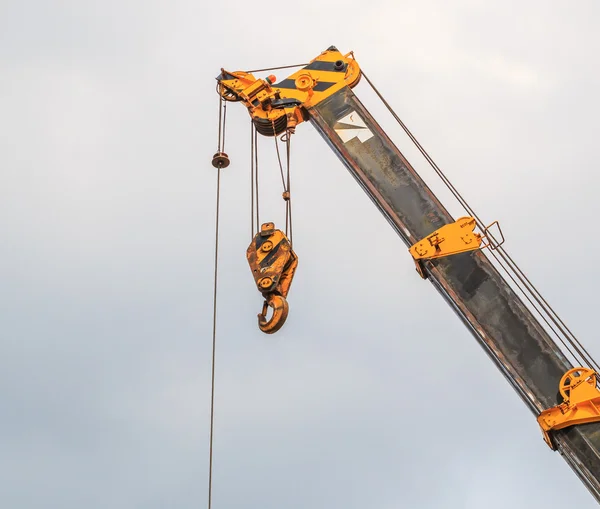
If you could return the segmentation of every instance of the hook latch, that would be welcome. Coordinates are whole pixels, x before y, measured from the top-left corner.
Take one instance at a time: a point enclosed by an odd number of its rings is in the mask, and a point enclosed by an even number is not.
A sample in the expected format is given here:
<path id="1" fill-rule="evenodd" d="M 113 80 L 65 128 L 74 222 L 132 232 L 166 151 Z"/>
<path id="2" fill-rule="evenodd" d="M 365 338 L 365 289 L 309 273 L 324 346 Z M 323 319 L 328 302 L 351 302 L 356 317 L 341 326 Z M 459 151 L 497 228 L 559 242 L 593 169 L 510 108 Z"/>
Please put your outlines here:
<path id="1" fill-rule="evenodd" d="M 247 250 L 247 259 L 258 289 L 265 299 L 262 311 L 258 316 L 259 327 L 264 333 L 271 334 L 278 331 L 284 324 L 288 316 L 289 306 L 286 300 L 299 259 L 292 249 L 290 241 L 282 231 L 275 228 L 274 223 L 261 224 L 261 231 L 256 234 Z M 266 319 L 269 306 L 274 311 L 270 319 Z"/>

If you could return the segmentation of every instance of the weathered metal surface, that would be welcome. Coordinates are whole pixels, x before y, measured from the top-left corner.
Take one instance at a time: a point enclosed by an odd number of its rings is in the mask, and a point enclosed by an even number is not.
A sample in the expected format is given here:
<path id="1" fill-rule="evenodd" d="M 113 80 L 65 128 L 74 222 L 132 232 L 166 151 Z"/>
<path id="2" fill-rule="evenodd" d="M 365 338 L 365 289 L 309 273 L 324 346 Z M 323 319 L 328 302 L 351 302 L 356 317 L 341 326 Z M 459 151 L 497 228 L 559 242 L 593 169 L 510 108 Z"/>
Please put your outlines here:
<path id="1" fill-rule="evenodd" d="M 556 405 L 556 396 L 560 379 L 571 366 L 556 344 L 481 250 L 425 262 L 425 270 L 430 281 L 459 316 L 536 417 L 543 410 Z M 455 221 L 350 89 L 346 87 L 309 110 L 311 121 L 404 241 L 408 247 L 442 226 Z M 558 449 L 595 498 L 600 502 L 600 423 L 582 425 L 555 432 L 554 438 Z"/>
<path id="2" fill-rule="evenodd" d="M 274 223 L 269 222 L 261 225 L 261 231 L 255 235 L 247 250 L 247 259 L 258 289 L 265 299 L 262 311 L 258 316 L 259 327 L 264 333 L 271 334 L 277 332 L 284 324 L 288 315 L 289 307 L 286 299 L 298 264 L 298 258 L 292 249 L 290 241 L 282 231 L 275 228 Z M 271 319 L 267 320 L 266 315 L 269 306 L 273 311 Z"/>

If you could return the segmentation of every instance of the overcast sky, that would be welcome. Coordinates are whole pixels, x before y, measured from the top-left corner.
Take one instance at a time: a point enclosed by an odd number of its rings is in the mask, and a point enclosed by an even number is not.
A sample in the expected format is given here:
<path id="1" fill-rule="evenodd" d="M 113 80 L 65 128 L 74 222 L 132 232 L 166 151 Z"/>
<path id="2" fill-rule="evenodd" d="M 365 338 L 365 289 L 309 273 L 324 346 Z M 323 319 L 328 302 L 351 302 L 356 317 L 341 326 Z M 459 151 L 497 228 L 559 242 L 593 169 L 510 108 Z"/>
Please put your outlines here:
<path id="1" fill-rule="evenodd" d="M 271 3 L 178 1 L 0 1 L 0 8 L 0 392 L 0 506 L 7 509 L 206 508 L 216 171 L 209 164 L 216 147 L 218 105 L 213 82 L 221 67 L 233 70 L 307 62 L 333 43 L 342 51 L 350 51 L 483 219 L 501 221 L 508 249 L 587 347 L 600 358 L 596 318 L 598 178 L 597 150 L 600 75 L 597 1 L 490 2 L 471 0 Z M 241 104 L 229 107 L 226 149 L 233 163 L 223 173 L 218 311 L 213 509 L 271 509 L 528 508 L 565 504 L 589 509 L 597 505 L 560 456 L 545 445 L 535 419 L 433 287 L 418 277 L 406 248 L 311 125 L 301 125 L 293 139 L 294 247 L 301 261 L 289 296 L 290 317 L 275 337 L 257 330 L 256 315 L 262 304 L 244 257 L 250 240 L 249 121 Z M 284 213 L 272 140 L 261 140 L 261 217 L 281 225 Z M 356 91 L 453 213 L 462 214 L 363 84 Z"/>

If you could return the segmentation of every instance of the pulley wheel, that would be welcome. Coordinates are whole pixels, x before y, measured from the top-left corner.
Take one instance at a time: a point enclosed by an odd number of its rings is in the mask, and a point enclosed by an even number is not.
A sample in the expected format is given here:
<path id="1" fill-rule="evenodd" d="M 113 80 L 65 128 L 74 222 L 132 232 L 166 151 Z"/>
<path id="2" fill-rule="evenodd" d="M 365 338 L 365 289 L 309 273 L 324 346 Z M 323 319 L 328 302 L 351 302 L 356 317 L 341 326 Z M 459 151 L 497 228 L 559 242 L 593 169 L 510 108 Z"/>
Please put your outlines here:
<path id="1" fill-rule="evenodd" d="M 219 152 L 214 155 L 212 160 L 212 164 L 215 168 L 219 168 L 219 169 L 228 167 L 230 163 L 230 162 L 229 158 L 227 154 L 223 152 Z"/>

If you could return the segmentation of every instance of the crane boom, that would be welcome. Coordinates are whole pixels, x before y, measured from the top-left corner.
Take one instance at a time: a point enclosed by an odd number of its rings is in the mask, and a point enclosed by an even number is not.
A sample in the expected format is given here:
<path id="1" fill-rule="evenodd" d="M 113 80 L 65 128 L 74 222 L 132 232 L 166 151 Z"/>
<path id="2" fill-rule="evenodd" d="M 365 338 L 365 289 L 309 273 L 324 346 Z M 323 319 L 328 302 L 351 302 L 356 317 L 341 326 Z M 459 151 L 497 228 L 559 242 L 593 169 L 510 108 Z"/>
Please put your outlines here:
<path id="1" fill-rule="evenodd" d="M 431 261 L 424 267 L 429 280 L 462 320 L 533 413 L 537 415 L 543 410 L 556 404 L 556 394 L 559 381 L 565 372 L 572 367 L 557 345 L 507 282 L 482 251 L 473 251 Z M 345 87 L 309 110 L 310 120 L 408 247 L 441 226 L 452 222 L 453 218 L 370 114 L 350 88 Z M 558 431 L 554 434 L 558 449 L 595 498 L 600 502 L 600 423 L 594 423 Z M 341 120 L 352 116 L 354 125 L 363 124 L 364 128 L 355 130 L 362 136 L 338 135 Z"/>
<path id="2" fill-rule="evenodd" d="M 531 411 L 537 416 L 548 444 L 562 455 L 596 500 L 600 502 L 600 394 L 596 388 L 596 378 L 593 371 L 575 382 L 566 375 L 577 371 L 536 317 L 481 249 L 477 249 L 418 262 L 419 274 L 428 279 L 460 318 Z M 224 100 L 245 102 L 258 132 L 266 136 L 275 136 L 286 131 L 290 136 L 299 122 L 310 121 L 409 248 L 434 232 L 453 223 L 454 219 L 357 97 L 352 89 L 360 80 L 361 72 L 355 60 L 331 47 L 298 72 L 277 84 L 271 76 L 265 80 L 257 80 L 250 73 L 222 71 L 219 77 L 220 93 Z M 558 384 L 563 384 L 561 393 L 567 397 L 562 405 L 557 406 L 556 396 Z M 577 394 L 569 406 L 568 395 L 574 395 L 577 387 Z"/>

